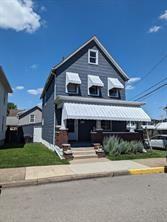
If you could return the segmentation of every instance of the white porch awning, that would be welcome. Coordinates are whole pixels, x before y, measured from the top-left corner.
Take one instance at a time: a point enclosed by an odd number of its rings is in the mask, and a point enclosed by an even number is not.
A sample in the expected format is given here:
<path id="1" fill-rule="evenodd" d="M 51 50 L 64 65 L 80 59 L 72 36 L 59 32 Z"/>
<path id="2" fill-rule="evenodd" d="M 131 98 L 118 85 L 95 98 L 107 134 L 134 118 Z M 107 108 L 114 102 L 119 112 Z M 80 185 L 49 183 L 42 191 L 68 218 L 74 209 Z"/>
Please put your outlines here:
<path id="1" fill-rule="evenodd" d="M 141 107 L 120 106 L 97 105 L 89 104 L 69 103 L 64 103 L 62 114 L 62 123 L 64 126 L 63 121 L 67 119 L 78 119 L 97 120 L 107 120 L 126 121 L 147 122 L 149 122 L 152 120 L 150 118 Z"/>
<path id="2" fill-rule="evenodd" d="M 103 87 L 104 85 L 104 84 L 101 80 L 99 76 L 92 75 L 88 75 L 88 88 L 93 87 L 91 86 L 96 86 Z"/>
<path id="3" fill-rule="evenodd" d="M 80 86 L 81 82 L 81 81 L 78 73 L 68 72 L 66 72 L 66 86 L 70 83 L 75 84 L 79 84 Z"/>
<path id="4" fill-rule="evenodd" d="M 116 78 L 108 78 L 108 90 L 110 90 L 114 88 L 121 89 L 125 88 L 124 87 L 124 85 Z"/>

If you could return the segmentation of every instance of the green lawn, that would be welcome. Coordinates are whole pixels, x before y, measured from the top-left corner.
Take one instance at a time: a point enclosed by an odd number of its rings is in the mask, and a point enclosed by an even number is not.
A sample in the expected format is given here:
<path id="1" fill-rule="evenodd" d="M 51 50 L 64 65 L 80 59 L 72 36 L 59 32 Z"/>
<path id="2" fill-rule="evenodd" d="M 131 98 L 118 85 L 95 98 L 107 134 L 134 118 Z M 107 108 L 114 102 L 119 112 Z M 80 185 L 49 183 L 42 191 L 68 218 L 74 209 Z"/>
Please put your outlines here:
<path id="1" fill-rule="evenodd" d="M 52 151 L 47 148 L 43 145 L 39 143 L 31 143 L 23 146 L 19 146 L 16 148 L 12 146 L 4 147 L 0 148 L 0 168 L 8 168 L 17 167 L 34 166 L 47 165 L 51 165 L 68 164 L 68 161 L 64 160 L 62 160 Z"/>
<path id="2" fill-rule="evenodd" d="M 108 156 L 110 155 L 106 156 L 109 158 L 107 159 L 114 160 L 124 160 L 139 159 L 154 158 L 162 158 L 166 157 L 166 151 L 162 150 L 154 150 L 150 151 L 146 152 L 148 153 L 144 153 L 130 154 L 125 154 L 114 156 Z"/>

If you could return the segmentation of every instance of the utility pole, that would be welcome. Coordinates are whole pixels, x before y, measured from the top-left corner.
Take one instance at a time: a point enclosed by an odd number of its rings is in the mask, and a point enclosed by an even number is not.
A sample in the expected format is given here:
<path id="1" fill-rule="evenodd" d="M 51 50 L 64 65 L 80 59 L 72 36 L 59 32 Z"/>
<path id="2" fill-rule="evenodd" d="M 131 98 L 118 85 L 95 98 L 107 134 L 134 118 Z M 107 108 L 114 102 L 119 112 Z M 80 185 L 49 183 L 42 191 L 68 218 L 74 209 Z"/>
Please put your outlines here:
<path id="1" fill-rule="evenodd" d="M 167 104 L 163 109 L 165 112 L 165 121 L 167 121 Z"/>

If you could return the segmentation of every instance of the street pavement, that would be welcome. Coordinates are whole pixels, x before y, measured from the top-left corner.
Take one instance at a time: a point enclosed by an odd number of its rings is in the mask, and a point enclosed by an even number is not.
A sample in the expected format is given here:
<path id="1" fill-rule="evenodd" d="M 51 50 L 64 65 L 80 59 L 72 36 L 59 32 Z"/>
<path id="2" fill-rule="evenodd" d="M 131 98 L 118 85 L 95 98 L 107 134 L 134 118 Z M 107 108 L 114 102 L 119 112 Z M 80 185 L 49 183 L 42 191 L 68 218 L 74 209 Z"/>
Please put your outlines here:
<path id="1" fill-rule="evenodd" d="M 60 183 L 27 187 L 18 188 L 2 189 L 0 197 L 0 222 L 70 222 L 123 222 L 141 222 L 145 221 L 150 222 L 167 222 L 167 174 L 157 174 L 155 175 L 130 176 L 112 177 L 75 181 Z"/>

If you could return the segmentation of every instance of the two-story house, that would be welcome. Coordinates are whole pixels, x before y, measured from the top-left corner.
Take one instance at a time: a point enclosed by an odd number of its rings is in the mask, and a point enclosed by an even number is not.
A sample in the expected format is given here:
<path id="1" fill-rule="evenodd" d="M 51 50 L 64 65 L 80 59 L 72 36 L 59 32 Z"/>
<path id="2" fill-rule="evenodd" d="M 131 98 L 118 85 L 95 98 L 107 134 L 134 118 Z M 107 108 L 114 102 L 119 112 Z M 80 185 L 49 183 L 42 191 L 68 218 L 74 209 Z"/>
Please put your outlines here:
<path id="1" fill-rule="evenodd" d="M 6 125 L 7 106 L 8 102 L 8 93 L 12 93 L 12 90 L 10 85 L 3 70 L 1 66 L 0 67 L 0 145 L 3 145 L 5 139 Z"/>
<path id="2" fill-rule="evenodd" d="M 44 87 L 43 92 L 41 96 L 43 105 L 43 123 L 42 136 L 44 140 L 51 144 L 57 144 L 62 145 L 56 139 L 57 132 L 68 130 L 68 141 L 90 142 L 93 135 L 100 130 L 104 132 L 123 132 L 127 131 L 126 126 L 128 122 L 145 122 L 150 121 L 150 118 L 141 107 L 143 103 L 131 101 L 126 101 L 125 83 L 129 80 L 127 75 L 112 57 L 96 37 L 94 36 L 74 52 L 57 65 L 53 67 Z"/>

